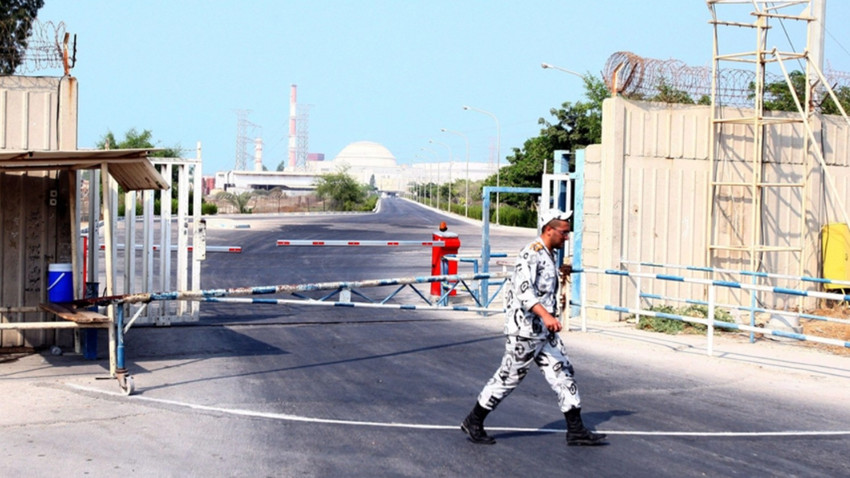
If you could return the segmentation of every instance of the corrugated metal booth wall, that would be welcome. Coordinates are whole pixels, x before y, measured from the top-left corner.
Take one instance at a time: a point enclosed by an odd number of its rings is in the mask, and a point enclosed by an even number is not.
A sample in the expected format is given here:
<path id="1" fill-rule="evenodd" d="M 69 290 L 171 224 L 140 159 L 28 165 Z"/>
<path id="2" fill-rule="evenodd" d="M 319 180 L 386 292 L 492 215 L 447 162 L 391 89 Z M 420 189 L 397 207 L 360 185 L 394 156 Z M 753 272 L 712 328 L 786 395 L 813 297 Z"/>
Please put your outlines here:
<path id="1" fill-rule="evenodd" d="M 66 171 L 19 171 L 4 169 L 0 171 L 0 287 L 0 312 L 3 322 L 32 322 L 48 320 L 49 314 L 39 311 L 38 304 L 46 301 L 48 268 L 50 263 L 70 263 L 72 259 L 70 197 L 73 192 L 73 173 Z M 0 150 L 43 150 L 76 149 L 76 80 L 72 77 L 10 77 L 0 77 Z M 66 346 L 74 342 L 71 330 L 0 330 L 0 347 L 37 347 L 54 343 Z"/>

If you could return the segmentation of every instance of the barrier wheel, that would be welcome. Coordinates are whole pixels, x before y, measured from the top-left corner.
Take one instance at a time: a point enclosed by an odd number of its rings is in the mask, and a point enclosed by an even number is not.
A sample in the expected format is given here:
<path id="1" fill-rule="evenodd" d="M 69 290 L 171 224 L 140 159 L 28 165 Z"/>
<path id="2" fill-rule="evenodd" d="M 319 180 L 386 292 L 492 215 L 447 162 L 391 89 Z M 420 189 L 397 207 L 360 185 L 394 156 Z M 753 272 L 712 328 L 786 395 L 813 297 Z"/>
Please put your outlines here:
<path id="1" fill-rule="evenodd" d="M 134 385 L 134 381 L 133 377 L 128 375 L 123 380 L 123 385 L 121 380 L 119 380 L 119 387 L 121 388 L 123 395 L 127 396 L 131 395 L 134 391 L 135 387 Z"/>

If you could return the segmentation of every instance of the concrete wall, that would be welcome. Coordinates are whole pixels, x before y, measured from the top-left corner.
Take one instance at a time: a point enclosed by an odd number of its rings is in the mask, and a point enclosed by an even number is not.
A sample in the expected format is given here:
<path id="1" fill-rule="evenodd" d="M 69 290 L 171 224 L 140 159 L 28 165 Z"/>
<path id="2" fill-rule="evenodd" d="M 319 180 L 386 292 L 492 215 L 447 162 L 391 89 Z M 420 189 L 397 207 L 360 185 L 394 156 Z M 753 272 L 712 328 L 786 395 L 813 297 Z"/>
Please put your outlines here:
<path id="1" fill-rule="evenodd" d="M 751 267 L 748 252 L 720 251 L 707 255 L 710 175 L 710 107 L 704 106 L 635 102 L 616 97 L 603 103 L 603 144 L 591 146 L 586 153 L 584 266 L 588 268 L 619 269 L 622 260 L 746 270 Z M 764 195 L 761 218 L 764 244 L 789 247 L 804 244 L 804 254 L 788 252 L 761 253 L 759 260 L 761 271 L 798 276 L 801 261 L 804 275 L 819 276 L 821 272 L 820 230 L 827 222 L 846 222 L 839 204 L 847 204 L 850 179 L 850 129 L 841 117 L 827 117 L 814 128 L 822 138 L 827 170 L 837 187 L 834 194 L 814 154 L 810 159 L 811 171 L 805 171 L 805 129 L 801 123 L 774 125 L 765 130 L 764 181 L 807 183 L 807 188 L 769 188 Z M 724 187 L 713 203 L 718 220 L 715 244 L 747 244 L 755 221 L 752 199 L 745 188 Z M 717 157 L 724 160 L 717 179 L 721 181 L 746 180 L 752 176 L 752 159 L 756 151 L 750 125 L 724 125 L 717 148 Z M 637 303 L 631 278 L 588 276 L 589 301 L 634 307 Z M 707 298 L 703 286 L 654 280 L 652 293 L 675 297 Z M 718 300 L 749 303 L 749 297 L 726 289 Z M 772 294 L 765 306 L 792 306 L 786 297 Z M 799 282 L 772 280 L 768 285 L 799 288 Z M 752 115 L 748 110 L 727 110 L 723 117 Z M 676 273 L 672 270 L 643 269 L 650 273 Z M 740 275 L 714 278 L 741 281 Z M 804 202 L 808 212 L 803 220 L 800 213 Z"/>
<path id="2" fill-rule="evenodd" d="M 47 301 L 47 276 L 49 263 L 70 263 L 72 259 L 70 228 L 71 214 L 71 198 L 75 185 L 75 172 L 36 171 L 32 172 L 0 172 L 0 277 L 0 313 L 3 321 L 11 322 L 48 320 L 48 314 L 36 311 L 38 304 Z M 0 150 L 45 150 L 76 149 L 76 105 L 77 97 L 76 80 L 69 78 L 12 77 L 0 77 Z M 0 330 L 0 347 L 30 346 L 35 347 L 55 343 L 66 345 L 72 343 L 71 332 Z"/>

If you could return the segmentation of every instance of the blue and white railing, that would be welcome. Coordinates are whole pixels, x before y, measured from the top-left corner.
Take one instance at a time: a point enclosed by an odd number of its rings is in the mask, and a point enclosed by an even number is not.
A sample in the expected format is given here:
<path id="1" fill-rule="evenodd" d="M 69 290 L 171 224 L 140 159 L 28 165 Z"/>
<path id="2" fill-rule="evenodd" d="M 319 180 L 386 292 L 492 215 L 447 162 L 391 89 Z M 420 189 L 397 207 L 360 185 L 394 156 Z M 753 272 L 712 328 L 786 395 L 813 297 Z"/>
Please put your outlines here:
<path id="1" fill-rule="evenodd" d="M 711 275 L 741 276 L 749 279 L 752 284 L 757 284 L 761 281 L 785 282 L 791 284 L 811 285 L 828 287 L 832 286 L 837 289 L 850 289 L 850 281 L 845 281 L 807 276 L 798 276 L 742 270 L 667 264 L 621 260 L 621 263 L 627 267 L 637 265 L 639 273 L 643 267 L 658 269 L 680 270 Z M 835 323 L 850 324 L 850 320 L 822 316 L 789 310 L 782 310 L 757 306 L 759 290 L 750 289 L 750 306 L 730 304 L 717 305 L 724 308 L 749 312 L 750 326 L 755 326 L 755 313 L 763 313 L 790 318 L 795 320 L 804 319 Z M 642 291 L 638 282 L 638 299 L 655 299 L 707 306 L 707 302 L 691 299 L 685 299 L 646 293 Z M 750 332 L 750 341 L 754 342 L 754 333 Z M 805 297 L 805 294 L 789 294 L 799 297 Z"/>
<path id="2" fill-rule="evenodd" d="M 726 307 L 717 302 L 716 297 L 718 288 L 728 288 L 754 292 L 788 295 L 798 297 L 809 297 L 840 301 L 850 301 L 850 295 L 837 293 L 806 290 L 746 283 L 727 280 L 718 280 L 688 277 L 672 274 L 655 274 L 615 269 L 573 269 L 573 274 L 580 274 L 580 314 L 582 332 L 587 330 L 587 310 L 592 308 L 620 313 L 633 314 L 638 317 L 643 316 L 658 317 L 702 324 L 708 327 L 708 354 L 713 355 L 713 336 L 715 327 L 744 331 L 850 348 L 850 342 L 846 341 L 756 326 L 725 322 L 715 320 L 716 309 Z M 634 278 L 639 285 L 641 279 L 697 284 L 707 287 L 708 299 L 704 304 L 708 309 L 708 318 L 704 319 L 659 312 L 643 309 L 639 306 L 634 308 L 608 304 L 592 304 L 587 301 L 587 274 L 598 274 L 602 275 Z M 793 313 L 798 316 L 818 320 L 828 320 L 829 318 L 816 315 Z M 739 309 L 754 311 L 768 309 L 760 309 L 753 306 L 734 306 Z M 638 285 L 638 297 L 651 298 L 652 294 L 641 292 Z M 698 268 L 700 272 L 720 272 L 716 269 Z M 785 311 L 775 311 L 779 313 L 790 314 Z M 658 298 L 664 298 L 659 295 L 654 295 Z M 669 266 L 656 265 L 663 268 Z"/>
<path id="3" fill-rule="evenodd" d="M 505 277 L 497 280 L 488 279 L 490 286 L 496 286 L 495 290 L 491 292 L 487 289 L 482 288 L 480 283 L 474 284 L 471 293 L 474 299 L 485 307 L 489 307 L 494 302 L 501 292 L 505 283 Z M 483 268 L 481 264 L 483 259 L 483 255 L 470 255 L 448 254 L 441 258 L 441 273 L 445 275 L 449 273 L 449 262 L 457 262 L 459 265 L 464 263 L 472 265 L 473 270 L 473 274 L 479 274 L 479 271 Z M 491 252 L 489 257 L 492 259 L 505 258 L 509 256 L 505 253 Z M 442 283 L 443 291 L 452 286 L 448 283 Z M 501 272 L 505 272 L 504 266 Z"/>

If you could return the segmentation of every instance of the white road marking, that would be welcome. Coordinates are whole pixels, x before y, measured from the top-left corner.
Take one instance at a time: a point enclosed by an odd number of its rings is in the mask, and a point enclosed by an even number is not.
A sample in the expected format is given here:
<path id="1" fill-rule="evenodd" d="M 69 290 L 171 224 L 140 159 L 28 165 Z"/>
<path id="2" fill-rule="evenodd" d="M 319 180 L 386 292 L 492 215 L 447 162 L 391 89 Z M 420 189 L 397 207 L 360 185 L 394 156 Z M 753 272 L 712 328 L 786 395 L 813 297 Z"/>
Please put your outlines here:
<path id="1" fill-rule="evenodd" d="M 117 392 L 112 392 L 76 384 L 66 384 L 71 388 L 83 391 L 114 396 L 136 401 L 141 401 L 168 405 L 202 411 L 213 412 L 231 415 L 286 421 L 376 427 L 441 430 L 458 430 L 460 425 L 435 425 L 408 423 L 347 420 L 317 418 L 281 413 L 253 411 L 249 410 L 202 405 L 137 395 L 126 396 Z M 762 432 L 699 432 L 665 431 L 631 431 L 595 430 L 610 435 L 639 436 L 723 437 L 773 437 L 796 436 L 850 436 L 850 431 L 784 431 Z M 564 433 L 565 429 L 536 428 L 497 427 L 487 427 L 488 431 L 536 433 Z"/>

